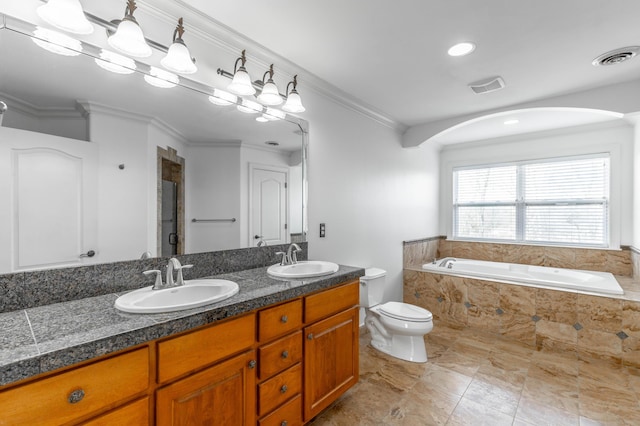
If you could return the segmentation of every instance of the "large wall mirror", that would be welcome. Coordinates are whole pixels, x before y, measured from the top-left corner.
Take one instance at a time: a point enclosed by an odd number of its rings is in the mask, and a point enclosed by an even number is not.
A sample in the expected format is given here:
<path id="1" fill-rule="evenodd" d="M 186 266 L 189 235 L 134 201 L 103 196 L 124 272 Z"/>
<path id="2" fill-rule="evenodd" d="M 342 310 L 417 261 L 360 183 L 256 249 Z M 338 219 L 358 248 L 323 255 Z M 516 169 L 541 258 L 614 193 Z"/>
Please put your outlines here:
<path id="1" fill-rule="evenodd" d="M 97 66 L 98 47 L 83 46 L 83 54 L 66 56 L 46 51 L 29 36 L 36 27 L 2 14 L 6 25 L 0 31 L 0 100 L 8 106 L 0 125 L 0 256 L 0 273 L 136 259 L 143 257 L 211 251 L 306 241 L 306 192 L 307 122 L 291 115 L 279 121 L 257 122 L 256 115 L 239 112 L 235 105 L 219 106 L 208 101 L 211 89 L 184 78 L 173 88 L 158 88 L 145 82 L 147 67 L 130 74 L 117 74 Z"/>

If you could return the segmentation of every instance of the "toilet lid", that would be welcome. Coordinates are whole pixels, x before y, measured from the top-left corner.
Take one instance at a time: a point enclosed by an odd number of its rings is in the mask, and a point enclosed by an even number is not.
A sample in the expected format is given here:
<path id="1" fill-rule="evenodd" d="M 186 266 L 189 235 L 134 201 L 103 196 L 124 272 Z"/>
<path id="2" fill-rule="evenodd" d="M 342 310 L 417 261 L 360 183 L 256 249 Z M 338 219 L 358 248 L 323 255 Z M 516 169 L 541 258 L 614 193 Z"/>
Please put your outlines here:
<path id="1" fill-rule="evenodd" d="M 379 311 L 393 318 L 410 321 L 425 322 L 432 320 L 432 313 L 427 310 L 417 306 L 399 302 L 388 302 L 378 307 Z"/>

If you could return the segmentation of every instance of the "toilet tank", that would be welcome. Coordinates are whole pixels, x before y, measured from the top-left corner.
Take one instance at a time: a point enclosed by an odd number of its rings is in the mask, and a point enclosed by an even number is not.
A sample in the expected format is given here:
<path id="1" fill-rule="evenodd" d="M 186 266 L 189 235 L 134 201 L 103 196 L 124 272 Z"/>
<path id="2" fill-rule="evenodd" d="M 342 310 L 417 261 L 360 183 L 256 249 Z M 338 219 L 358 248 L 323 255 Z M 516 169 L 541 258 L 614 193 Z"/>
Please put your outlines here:
<path id="1" fill-rule="evenodd" d="M 384 298 L 386 275 L 386 271 L 378 268 L 366 268 L 364 276 L 360 277 L 360 303 L 361 307 L 371 307 L 384 302 Z"/>

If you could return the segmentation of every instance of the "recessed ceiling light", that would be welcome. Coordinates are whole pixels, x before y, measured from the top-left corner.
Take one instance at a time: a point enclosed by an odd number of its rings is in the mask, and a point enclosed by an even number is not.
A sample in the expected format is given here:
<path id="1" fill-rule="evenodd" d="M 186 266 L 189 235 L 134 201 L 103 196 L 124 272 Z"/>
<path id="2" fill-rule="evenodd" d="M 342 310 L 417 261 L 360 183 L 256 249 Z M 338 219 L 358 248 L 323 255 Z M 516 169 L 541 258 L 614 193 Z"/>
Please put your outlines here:
<path id="1" fill-rule="evenodd" d="M 519 123 L 519 120 L 517 119 L 510 119 L 505 121 L 504 120 L 504 125 L 514 125 Z"/>
<path id="2" fill-rule="evenodd" d="M 475 50 L 476 45 L 471 42 L 463 42 L 455 45 L 448 49 L 448 54 L 451 56 L 463 56 L 469 54 Z"/>

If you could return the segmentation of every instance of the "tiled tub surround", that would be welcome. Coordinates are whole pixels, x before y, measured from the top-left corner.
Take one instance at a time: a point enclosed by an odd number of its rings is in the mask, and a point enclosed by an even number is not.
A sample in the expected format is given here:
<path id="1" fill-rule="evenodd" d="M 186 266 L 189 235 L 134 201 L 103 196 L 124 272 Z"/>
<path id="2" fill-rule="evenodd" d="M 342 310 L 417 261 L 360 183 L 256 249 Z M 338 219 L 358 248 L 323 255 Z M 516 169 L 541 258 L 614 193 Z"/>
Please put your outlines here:
<path id="1" fill-rule="evenodd" d="M 631 277 L 631 250 L 616 251 L 593 250 L 591 254 L 583 253 L 591 250 L 474 243 L 450 242 L 438 239 L 405 244 L 404 301 L 429 309 L 440 322 L 459 327 L 468 327 L 498 334 L 521 342 L 534 348 L 576 353 L 579 357 L 604 359 L 619 364 L 640 368 L 640 282 Z M 625 291 L 625 295 L 605 297 L 563 291 L 520 286 L 489 281 L 429 273 L 422 270 L 421 265 L 432 259 L 449 256 L 470 257 L 476 255 L 484 260 L 498 260 L 501 252 L 506 257 L 503 261 L 612 272 Z"/>
<path id="2" fill-rule="evenodd" d="M 146 342 L 168 336 L 316 291 L 328 288 L 364 274 L 364 269 L 340 265 L 339 272 L 327 276 L 294 281 L 270 278 L 266 272 L 267 266 L 221 274 L 209 274 L 216 278 L 232 280 L 239 284 L 240 290 L 238 294 L 224 301 L 194 309 L 164 314 L 128 314 L 114 309 L 114 303 L 120 292 L 106 294 L 8 312 L 0 313 L 0 386 L 5 385 Z"/>

